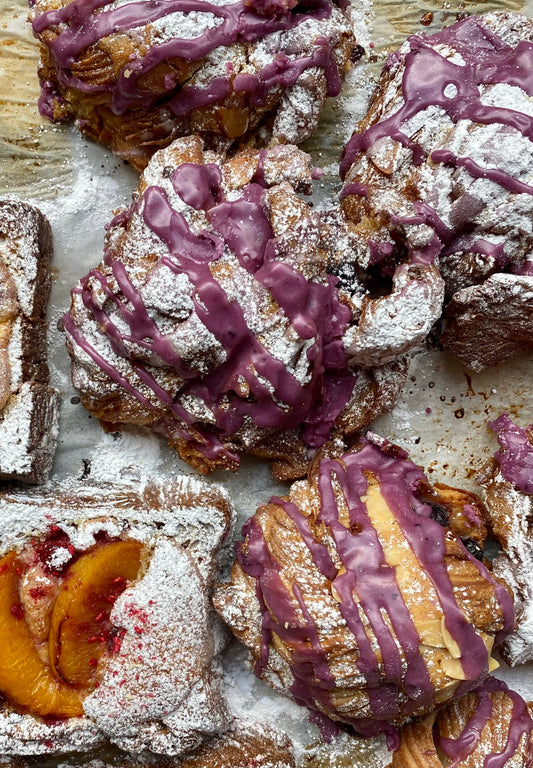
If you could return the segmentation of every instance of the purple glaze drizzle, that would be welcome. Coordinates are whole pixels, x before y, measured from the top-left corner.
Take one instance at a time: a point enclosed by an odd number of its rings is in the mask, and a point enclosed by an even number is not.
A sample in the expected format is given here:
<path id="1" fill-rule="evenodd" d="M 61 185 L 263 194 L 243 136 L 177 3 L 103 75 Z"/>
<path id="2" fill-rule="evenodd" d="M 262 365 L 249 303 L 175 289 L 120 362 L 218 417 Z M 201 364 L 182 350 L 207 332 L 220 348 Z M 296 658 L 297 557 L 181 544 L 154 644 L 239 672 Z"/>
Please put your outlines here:
<path id="1" fill-rule="evenodd" d="M 477 528 L 481 527 L 484 524 L 477 509 L 473 504 L 463 504 L 463 513 L 468 522 L 473 526 Z"/>
<path id="2" fill-rule="evenodd" d="M 533 194 L 533 187 L 516 179 L 505 172 L 495 168 L 483 168 L 476 163 L 470 158 L 460 158 L 456 156 L 448 150 L 434 150 L 430 156 L 432 161 L 446 165 L 447 164 L 457 167 L 462 167 L 474 178 L 485 178 L 493 181 L 509 191 L 518 194 Z"/>
<path id="3" fill-rule="evenodd" d="M 161 410 L 130 381 L 126 381 L 113 364 L 97 352 L 68 315 L 65 319 L 66 332 L 112 379 L 152 411 L 160 432 L 171 436 L 176 432 L 182 438 L 193 442 L 200 452 L 211 458 L 225 451 L 219 439 L 196 423 L 175 396 L 163 390 L 146 367 L 135 360 L 127 348 L 130 343 L 148 350 L 158 363 L 172 369 L 184 383 L 178 394 L 199 397 L 214 414 L 218 436 L 225 437 L 238 431 L 248 416 L 260 428 L 287 430 L 306 423 L 302 438 L 311 446 L 318 447 L 329 438 L 332 425 L 350 397 L 355 379 L 348 367 L 341 339 L 350 317 L 350 310 L 339 302 L 333 276 L 324 284 L 307 281 L 303 275 L 275 257 L 275 238 L 263 208 L 264 188 L 255 182 L 245 187 L 240 199 L 229 201 L 224 198 L 219 167 L 209 164 L 202 166 L 188 163 L 176 168 L 172 178 L 174 189 L 187 204 L 206 213 L 214 231 L 193 232 L 182 215 L 173 210 L 163 189 L 152 185 L 144 193 L 142 215 L 147 227 L 161 239 L 168 249 L 159 261 L 177 275 L 185 273 L 194 287 L 193 299 L 197 316 L 225 349 L 226 361 L 202 377 L 186 366 L 175 349 L 149 314 L 137 289 L 132 285 L 124 265 L 106 251 L 105 262 L 120 290 L 116 293 L 100 270 L 92 270 L 73 293 L 78 294 L 117 356 L 128 359 L 138 376 L 170 415 L 161 420 Z M 226 246 L 232 250 L 243 268 L 268 290 L 300 337 L 312 341 L 307 353 L 310 373 L 308 383 L 299 382 L 282 361 L 271 355 L 246 325 L 242 307 L 235 301 L 230 301 L 209 267 L 221 257 Z M 96 281 L 110 304 L 101 308 L 90 281 Z M 236 395 L 245 380 L 250 392 L 248 399 Z M 121 318 L 120 329 L 109 313 L 109 306 Z M 115 220 L 114 226 L 122 226 L 128 217 Z M 138 202 L 129 213 L 139 213 Z"/>
<path id="4" fill-rule="evenodd" d="M 438 735 L 436 741 L 443 753 L 450 759 L 449 768 L 455 768 L 473 752 L 478 744 L 483 730 L 490 721 L 493 707 L 491 693 L 504 692 L 512 701 L 513 705 L 512 714 L 509 722 L 507 742 L 503 750 L 498 753 L 492 753 L 485 755 L 481 768 L 503 768 L 516 753 L 523 735 L 528 739 L 527 749 L 527 766 L 533 759 L 533 750 L 529 738 L 533 728 L 533 722 L 525 701 L 516 693 L 508 688 L 504 682 L 495 678 L 489 678 L 474 692 L 478 699 L 475 712 L 465 726 L 462 732 L 457 739 L 451 739 Z"/>
<path id="5" fill-rule="evenodd" d="M 515 274 L 522 276 L 533 276 L 533 260 L 529 257 L 524 263 L 517 268 L 512 270 Z"/>
<path id="6" fill-rule="evenodd" d="M 362 133 L 354 133 L 345 149 L 341 164 L 341 176 L 344 178 L 357 157 L 383 139 L 392 139 L 412 151 L 415 166 L 428 161 L 462 168 L 475 179 L 486 178 L 515 194 L 533 194 L 533 187 L 497 168 L 482 167 L 471 158 L 457 156 L 449 150 L 434 150 L 429 157 L 423 147 L 403 133 L 402 125 L 431 106 L 442 108 L 454 123 L 464 120 L 486 125 L 496 123 L 512 128 L 533 142 L 533 117 L 509 108 L 483 105 L 479 86 L 501 83 L 518 86 L 529 95 L 533 96 L 533 42 L 523 40 L 514 48 L 506 44 L 476 17 L 472 16 L 429 37 L 416 35 L 409 38 L 410 50 L 406 55 L 396 52 L 389 57 L 386 67 L 392 69 L 404 62 L 402 85 L 403 104 L 396 112 L 369 126 Z M 411 254 L 411 261 L 432 262 L 442 247 L 450 246 L 461 232 L 460 225 L 452 229 L 446 228 L 433 209 L 426 204 L 424 209 L 419 209 L 415 218 L 396 218 L 396 224 L 428 224 L 434 228 L 437 236 L 435 243 L 421 252 Z M 464 65 L 455 64 L 434 48 L 439 45 L 449 46 L 460 54 L 464 61 Z M 342 194 L 365 194 L 363 185 L 354 186 L 349 182 Z"/>
<path id="7" fill-rule="evenodd" d="M 296 700 L 303 705 L 307 703 L 312 690 L 314 696 L 326 706 L 329 702 L 328 690 L 332 689 L 335 683 L 327 662 L 326 655 L 320 647 L 316 628 L 309 613 L 305 611 L 305 624 L 302 628 L 292 596 L 296 597 L 297 604 L 302 609 L 303 603 L 298 585 L 289 595 L 279 574 L 279 567 L 265 545 L 262 530 L 252 517 L 245 525 L 242 533 L 247 536 L 247 553 L 239 551 L 238 556 L 243 568 L 260 582 L 264 589 L 257 592 L 262 610 L 262 624 L 263 634 L 261 659 L 256 665 L 255 672 L 259 677 L 268 660 L 270 639 L 273 631 L 292 645 L 294 657 L 292 668 L 295 673 L 295 682 L 292 689 Z M 315 691 L 317 675 L 320 681 L 319 690 Z M 270 600 L 276 608 L 273 613 Z"/>
<path id="8" fill-rule="evenodd" d="M 324 665 L 324 652 L 316 643 L 317 629 L 309 613 L 288 627 L 284 622 L 291 596 L 286 585 L 280 595 L 279 564 L 273 560 L 258 522 L 253 517 L 242 530 L 246 540 L 237 551 L 239 563 L 245 572 L 256 579 L 256 592 L 269 632 L 263 632 L 261 661 L 255 667 L 259 677 L 268 662 L 268 649 L 272 634 L 281 626 L 280 636 L 291 647 L 307 638 L 307 659 L 314 673 L 301 681 L 298 665 L 291 665 L 299 701 L 312 710 L 318 707 L 350 723 L 362 734 L 392 733 L 390 721 L 399 722 L 422 708 L 430 709 L 433 703 L 433 692 L 426 666 L 420 651 L 420 640 L 408 608 L 401 596 L 394 568 L 387 564 L 381 542 L 372 524 L 363 498 L 368 490 L 367 473 L 371 473 L 379 483 L 380 491 L 416 557 L 433 585 L 444 615 L 446 627 L 459 646 L 466 680 L 459 685 L 458 693 L 466 692 L 488 674 L 488 655 L 484 643 L 463 613 L 456 601 L 445 563 L 445 531 L 431 516 L 431 508 L 417 498 L 417 488 L 427 482 L 423 472 L 404 456 L 371 438 L 362 442 L 360 450 L 346 454 L 339 459 L 325 459 L 321 462 L 317 481 L 320 495 L 320 511 L 315 521 L 331 538 L 342 567 L 338 573 L 326 544 L 315 539 L 309 521 L 292 502 L 277 497 L 270 500 L 282 508 L 298 529 L 312 562 L 327 583 L 331 583 L 339 599 L 339 610 L 359 649 L 358 669 L 366 681 L 373 718 L 350 719 L 335 711 L 327 693 L 332 688 L 331 672 Z M 496 582 L 486 568 L 463 548 L 465 557 L 476 566 L 482 578 L 492 584 L 504 619 L 501 637 L 513 628 L 513 606 L 507 591 Z M 341 523 L 334 481 L 341 490 L 349 512 L 349 529 Z M 380 666 L 363 624 L 363 616 L 377 640 L 383 662 Z M 277 575 L 276 588 L 272 589 L 272 571 Z"/>
<path id="9" fill-rule="evenodd" d="M 520 427 L 512 422 L 506 413 L 500 415 L 498 419 L 489 423 L 489 428 L 497 434 L 497 438 L 501 448 L 494 456 L 499 465 L 503 477 L 523 493 L 533 495 L 533 446 L 530 435 L 533 430 L 533 424 L 526 429 Z"/>
<path id="10" fill-rule="evenodd" d="M 533 92 L 531 71 L 533 66 L 533 43 L 524 40 L 514 49 L 489 32 L 478 17 L 472 16 L 427 38 L 417 35 L 409 38 L 411 48 L 405 59 L 405 68 L 402 84 L 403 106 L 394 114 L 370 126 L 362 133 L 355 133 L 346 147 L 340 171 L 345 175 L 357 156 L 382 138 L 391 138 L 412 149 L 415 164 L 425 162 L 427 156 L 423 149 L 401 131 L 402 124 L 431 106 L 441 107 L 454 122 L 464 119 L 483 124 L 500 123 L 514 128 L 533 141 L 533 118 L 510 109 L 482 105 L 478 86 L 485 84 L 507 83 L 518 86 L 531 96 Z M 434 49 L 433 45 L 449 45 L 460 53 L 465 62 L 464 66 L 453 63 Z M 457 90 L 453 97 L 446 94 L 446 90 L 451 85 Z M 398 58 L 398 54 L 389 60 L 388 67 L 394 66 Z M 451 152 L 446 162 L 451 162 L 453 158 Z"/>
<path id="11" fill-rule="evenodd" d="M 341 201 L 345 197 L 349 195 L 354 195 L 367 198 L 368 194 L 368 185 L 356 182 L 351 182 L 346 184 L 341 191 L 340 196 Z"/>
<path id="12" fill-rule="evenodd" d="M 273 12 L 267 16 L 241 1 L 221 6 L 202 0 L 156 0 L 150 2 L 139 0 L 106 10 L 110 0 L 75 0 L 62 8 L 47 11 L 34 19 L 33 28 L 36 36 L 57 27 L 57 37 L 46 41 L 54 60 L 59 82 L 65 87 L 73 87 L 90 94 L 109 93 L 112 111 L 121 115 L 136 103 L 148 108 L 161 103 L 161 98 L 176 117 L 185 117 L 194 110 L 222 101 L 233 91 L 247 94 L 250 104 L 263 106 L 270 91 L 277 86 L 291 87 L 307 68 L 318 66 L 324 69 L 328 95 L 337 95 L 340 90 L 340 76 L 330 43 L 322 36 L 315 41 L 316 48 L 310 55 L 292 58 L 282 53 L 255 75 L 238 74 L 235 78 L 230 66 L 227 76 L 217 76 L 204 86 L 180 85 L 167 76 L 164 93 L 143 89 L 142 78 L 161 63 L 175 59 L 200 61 L 219 47 L 227 47 L 239 42 L 253 43 L 274 32 L 293 29 L 309 18 L 324 20 L 330 18 L 332 7 L 328 0 L 313 0 L 304 8 L 294 9 L 282 3 L 272 4 Z M 141 58 L 136 52 L 112 84 L 89 84 L 73 75 L 70 68 L 84 50 L 111 34 L 122 33 L 154 22 L 176 12 L 200 12 L 212 14 L 220 23 L 191 39 L 177 37 L 159 44 L 154 44 Z M 44 115 L 52 115 L 51 98 L 55 95 L 49 85 L 43 84 L 39 107 Z"/>
<path id="13" fill-rule="evenodd" d="M 287 11 L 293 8 L 297 5 L 297 0 L 245 0 L 245 5 L 254 9 L 255 12 L 263 16 L 267 16 L 278 15 Z"/>

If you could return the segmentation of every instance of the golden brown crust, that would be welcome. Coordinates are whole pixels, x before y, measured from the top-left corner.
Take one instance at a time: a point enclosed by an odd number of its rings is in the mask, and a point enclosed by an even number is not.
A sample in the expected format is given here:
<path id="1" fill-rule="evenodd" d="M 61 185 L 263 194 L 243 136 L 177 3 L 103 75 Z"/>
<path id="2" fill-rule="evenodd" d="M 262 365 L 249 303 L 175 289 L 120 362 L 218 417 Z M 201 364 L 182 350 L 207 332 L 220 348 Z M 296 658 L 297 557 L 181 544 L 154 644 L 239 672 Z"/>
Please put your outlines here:
<path id="1" fill-rule="evenodd" d="M 186 756 L 178 768 L 257 768 L 294 768 L 295 763 L 290 744 L 288 739 L 279 737 L 263 728 L 258 724 L 251 724 L 249 731 L 239 732 L 238 726 L 232 733 L 221 736 L 212 743 L 207 743 L 190 756 Z"/>
<path id="2" fill-rule="evenodd" d="M 508 480 L 504 477 L 496 460 L 491 458 L 475 476 L 476 481 L 482 487 L 484 501 L 490 514 L 490 529 L 502 547 L 493 561 L 494 572 L 508 583 L 514 594 L 516 621 L 515 632 L 504 641 L 501 650 L 502 658 L 511 666 L 533 660 L 533 638 L 530 617 L 532 596 L 530 576 L 533 558 L 530 524 L 533 508 L 533 497 L 520 491 Z"/>
<path id="3" fill-rule="evenodd" d="M 454 354 L 476 372 L 498 365 L 508 358 L 531 353 L 531 339 L 533 331 L 532 314 L 532 294 L 533 280 L 531 275 L 519 275 L 503 273 L 489 276 L 481 285 L 470 286 L 456 292 L 446 308 L 446 326 L 441 340 L 444 347 Z"/>
<path id="4" fill-rule="evenodd" d="M 436 717 L 436 712 L 414 721 L 402 727 L 400 734 L 400 743 L 394 752 L 390 768 L 443 768 L 443 764 L 437 752 L 432 732 Z"/>
<path id="5" fill-rule="evenodd" d="M 486 506 L 478 495 L 472 492 L 451 487 L 441 483 L 436 483 L 428 487 L 428 495 L 421 497 L 434 508 L 435 519 L 449 527 L 458 538 L 477 544 L 478 552 L 482 550 L 488 534 L 488 526 L 490 522 L 490 516 Z"/>

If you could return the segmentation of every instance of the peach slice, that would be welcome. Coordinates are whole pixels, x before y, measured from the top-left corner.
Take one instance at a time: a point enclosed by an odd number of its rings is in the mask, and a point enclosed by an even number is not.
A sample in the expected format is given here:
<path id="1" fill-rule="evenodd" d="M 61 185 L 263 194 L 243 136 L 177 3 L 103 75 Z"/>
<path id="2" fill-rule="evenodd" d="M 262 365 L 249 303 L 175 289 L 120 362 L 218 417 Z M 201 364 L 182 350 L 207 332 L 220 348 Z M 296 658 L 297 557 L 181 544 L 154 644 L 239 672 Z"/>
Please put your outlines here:
<path id="1" fill-rule="evenodd" d="M 18 590 L 20 575 L 15 553 L 10 553 L 0 560 L 0 691 L 12 703 L 35 714 L 45 716 L 70 717 L 82 715 L 83 709 L 78 692 L 56 678 L 50 668 L 40 657 L 28 626 L 25 621 Z"/>
<path id="2" fill-rule="evenodd" d="M 50 663 L 56 675 L 72 686 L 91 689 L 95 687 L 97 662 L 113 639 L 113 630 L 109 617 L 114 602 L 118 596 L 139 573 L 143 545 L 133 540 L 120 540 L 99 545 L 83 554 L 68 569 L 53 608 L 50 625 L 49 644 Z"/>

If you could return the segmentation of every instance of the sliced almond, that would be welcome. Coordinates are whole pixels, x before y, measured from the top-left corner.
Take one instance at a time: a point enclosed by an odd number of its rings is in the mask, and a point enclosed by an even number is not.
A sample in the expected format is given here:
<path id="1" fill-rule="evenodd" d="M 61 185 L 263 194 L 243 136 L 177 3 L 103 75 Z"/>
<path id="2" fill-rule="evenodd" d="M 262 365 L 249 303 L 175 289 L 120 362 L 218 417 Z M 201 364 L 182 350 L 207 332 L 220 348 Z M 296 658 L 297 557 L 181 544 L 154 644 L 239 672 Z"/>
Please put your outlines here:
<path id="1" fill-rule="evenodd" d="M 441 619 L 441 632 L 445 647 L 447 648 L 453 660 L 454 659 L 459 659 L 461 656 L 461 650 L 458 644 L 451 634 L 447 629 L 445 625 L 445 620 L 444 615 Z"/>
<path id="2" fill-rule="evenodd" d="M 416 627 L 421 643 L 427 646 L 438 648 L 442 648 L 446 647 L 442 636 L 441 627 L 441 620 L 436 617 L 416 621 Z"/>
<path id="3" fill-rule="evenodd" d="M 460 680 L 466 680 L 467 678 L 465 674 L 461 663 L 459 659 L 454 659 L 444 658 L 441 665 L 443 670 L 447 676 L 453 679 Z"/>
<path id="4" fill-rule="evenodd" d="M 400 146 L 396 141 L 389 137 L 385 137 L 375 142 L 366 152 L 367 156 L 375 167 L 385 175 L 391 175 L 394 170 L 396 156 Z"/>

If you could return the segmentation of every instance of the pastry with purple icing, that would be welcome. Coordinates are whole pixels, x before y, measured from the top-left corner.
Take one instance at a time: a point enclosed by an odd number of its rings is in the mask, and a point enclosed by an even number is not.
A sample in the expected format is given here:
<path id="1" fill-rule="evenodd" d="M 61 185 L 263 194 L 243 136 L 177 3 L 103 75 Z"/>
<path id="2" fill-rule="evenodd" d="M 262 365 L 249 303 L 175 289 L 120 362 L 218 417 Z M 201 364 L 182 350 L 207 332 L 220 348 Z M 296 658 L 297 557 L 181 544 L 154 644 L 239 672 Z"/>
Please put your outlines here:
<path id="1" fill-rule="evenodd" d="M 490 526 L 502 549 L 493 561 L 494 572 L 504 578 L 514 593 L 516 620 L 516 629 L 504 642 L 501 649 L 502 656 L 508 664 L 514 665 L 533 660 L 533 591 L 531 581 L 533 565 L 533 540 L 530 522 L 533 515 L 533 425 L 522 427 L 514 423 L 506 413 L 488 425 L 497 436 L 500 448 L 475 477 L 483 490 L 483 497 L 490 515 Z"/>
<path id="2" fill-rule="evenodd" d="M 199 133 L 212 148 L 225 148 L 236 142 L 267 143 L 270 139 L 290 143 L 300 143 L 314 131 L 327 96 L 337 96 L 355 41 L 343 4 L 330 0 L 283 1 L 243 0 L 216 2 L 205 0 L 168 0 L 164 2 L 101 0 L 30 0 L 33 30 L 41 44 L 40 78 L 42 93 L 39 104 L 41 113 L 55 121 L 75 121 L 82 132 L 104 143 L 138 169 L 143 169 L 154 152 L 179 136 Z"/>
<path id="3" fill-rule="evenodd" d="M 214 595 L 215 607 L 237 637 L 250 649 L 257 676 L 309 708 L 318 722 L 328 719 L 349 724 L 360 734 L 389 733 L 413 716 L 424 714 L 477 686 L 497 665 L 491 652 L 513 628 L 513 602 L 507 589 L 471 551 L 440 521 L 449 501 L 448 494 L 431 487 L 423 473 L 401 449 L 370 433 L 352 450 L 338 457 L 326 455 L 314 462 L 307 480 L 294 482 L 287 497 L 270 499 L 245 525 L 230 583 L 218 585 Z M 464 504 L 479 505 L 476 497 L 464 493 Z"/>
<path id="4" fill-rule="evenodd" d="M 356 318 L 353 296 L 361 289 L 356 273 L 348 271 L 348 277 L 339 277 L 336 257 L 330 248 L 331 230 L 297 193 L 311 191 L 313 175 L 309 156 L 289 144 L 263 150 L 246 150 L 224 163 L 204 149 L 199 137 L 187 137 L 158 152 L 145 171 L 131 207 L 119 213 L 108 227 L 104 260 L 72 291 L 72 309 L 63 320 L 72 360 L 72 377 L 84 405 L 112 430 L 124 424 L 146 425 L 165 436 L 181 457 L 203 473 L 220 466 L 235 469 L 243 452 L 272 459 L 274 472 L 280 478 L 303 476 L 313 452 L 338 433 L 346 435 L 360 430 L 395 403 L 406 377 L 406 359 L 394 360 L 378 368 L 360 369 L 349 362 L 342 337 Z"/>
<path id="5" fill-rule="evenodd" d="M 212 584 L 227 559 L 233 516 L 232 506 L 223 490 L 191 478 L 166 479 L 137 484 L 52 483 L 38 491 L 6 491 L 0 494 L 2 529 L 0 540 L 0 693 L 0 755 L 55 755 L 72 752 L 83 753 L 109 743 L 126 750 L 174 756 L 190 752 L 231 726 L 231 717 L 221 693 L 220 654 L 227 636 L 209 601 Z"/>
<path id="6" fill-rule="evenodd" d="M 490 765 L 490 768 L 529 768 L 533 763 L 533 720 L 531 716 L 532 704 L 527 704 L 518 693 L 509 689 L 503 681 L 490 677 L 473 692 L 454 700 L 438 711 L 404 726 L 400 732 L 400 743 L 394 754 L 390 768 L 444 768 L 449 765 L 459 768 L 477 768 Z"/>
<path id="7" fill-rule="evenodd" d="M 379 273 L 387 282 L 408 265 L 437 269 L 446 285 L 443 309 L 447 321 L 441 343 L 474 370 L 480 370 L 531 349 L 533 271 L 528 257 L 533 245 L 533 115 L 531 110 L 533 51 L 533 21 L 511 11 L 470 17 L 430 36 L 416 34 L 388 58 L 367 114 L 346 146 L 340 170 L 344 178 L 342 205 L 363 268 Z"/>

